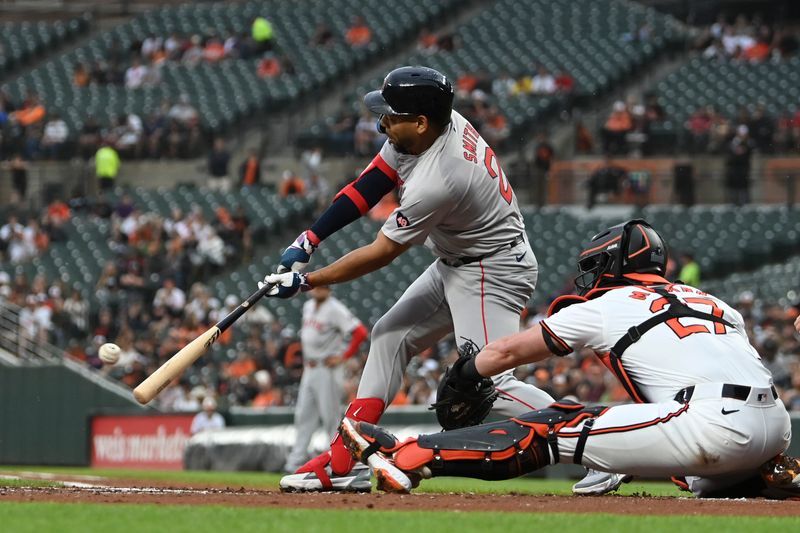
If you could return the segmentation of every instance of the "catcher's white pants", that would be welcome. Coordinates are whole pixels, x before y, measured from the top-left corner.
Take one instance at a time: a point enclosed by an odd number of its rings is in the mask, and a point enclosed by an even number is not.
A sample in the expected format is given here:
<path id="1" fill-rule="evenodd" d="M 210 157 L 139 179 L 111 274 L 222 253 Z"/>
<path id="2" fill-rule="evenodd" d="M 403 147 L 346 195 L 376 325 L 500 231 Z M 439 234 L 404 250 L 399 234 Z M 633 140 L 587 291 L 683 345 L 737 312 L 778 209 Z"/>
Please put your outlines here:
<path id="1" fill-rule="evenodd" d="M 519 332 L 521 311 L 533 293 L 538 275 L 538 266 L 533 252 L 526 241 L 483 260 L 456 267 L 448 266 L 438 259 L 409 286 L 403 295 L 375 325 L 372 331 L 370 349 L 357 394 L 358 398 L 379 398 L 389 405 L 401 386 L 406 366 L 410 358 L 433 345 L 448 333 L 453 332 L 459 345 L 467 338 L 473 340 L 480 348 L 491 341 Z M 531 385 L 517 380 L 509 371 L 493 378 L 500 394 L 492 410 L 505 416 L 514 416 L 545 407 L 554 401 L 550 395 Z"/>
<path id="2" fill-rule="evenodd" d="M 688 404 L 672 401 L 649 404 L 635 404 L 612 407 L 595 419 L 586 441 L 582 461 L 583 465 L 596 470 L 654 477 L 686 476 L 690 488 L 698 497 L 734 485 L 758 473 L 759 466 L 787 448 L 791 438 L 790 419 L 782 403 L 774 399 L 770 388 L 753 387 L 746 401 L 721 397 L 722 384 L 698 384 Z M 562 462 L 571 462 L 583 424 L 558 432 L 558 444 Z"/>

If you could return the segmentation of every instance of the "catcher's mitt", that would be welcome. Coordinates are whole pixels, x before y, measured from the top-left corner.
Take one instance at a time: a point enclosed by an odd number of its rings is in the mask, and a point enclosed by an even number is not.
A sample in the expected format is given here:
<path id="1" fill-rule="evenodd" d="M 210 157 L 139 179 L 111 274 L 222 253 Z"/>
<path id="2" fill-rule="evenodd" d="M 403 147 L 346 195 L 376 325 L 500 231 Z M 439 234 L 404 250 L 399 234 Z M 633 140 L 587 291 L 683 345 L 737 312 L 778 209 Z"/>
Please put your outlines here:
<path id="1" fill-rule="evenodd" d="M 459 357 L 453 365 L 447 369 L 438 387 L 436 401 L 430 408 L 436 411 L 438 421 L 444 430 L 449 430 L 476 425 L 481 423 L 489 413 L 498 394 L 491 379 L 486 378 L 476 381 L 462 377 L 459 372 L 465 363 L 476 356 L 481 349 L 472 341 L 468 340 L 457 349 Z"/>

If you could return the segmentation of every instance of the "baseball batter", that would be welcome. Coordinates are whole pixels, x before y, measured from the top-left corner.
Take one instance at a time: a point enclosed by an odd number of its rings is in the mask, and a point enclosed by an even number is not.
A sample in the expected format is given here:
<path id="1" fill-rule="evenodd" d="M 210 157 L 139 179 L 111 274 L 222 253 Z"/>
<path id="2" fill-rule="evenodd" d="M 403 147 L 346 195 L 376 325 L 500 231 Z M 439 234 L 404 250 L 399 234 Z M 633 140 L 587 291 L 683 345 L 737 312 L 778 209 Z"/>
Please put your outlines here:
<path id="1" fill-rule="evenodd" d="M 678 476 L 683 486 L 699 496 L 756 496 L 766 488 L 759 469 L 766 468 L 769 481 L 779 462 L 792 473 L 783 478 L 784 489 L 800 486 L 800 471 L 796 460 L 783 457 L 770 461 L 789 447 L 791 421 L 772 384 L 772 377 L 749 342 L 741 315 L 719 299 L 687 285 L 671 284 L 664 277 L 668 252 L 660 236 L 644 220 L 632 220 L 599 233 L 581 253 L 579 265 L 582 275 L 575 280 L 579 295 L 557 300 L 549 317 L 529 330 L 490 343 L 462 369 L 465 379 L 477 379 L 553 355 L 564 356 L 588 346 L 618 378 L 637 404 L 592 408 L 564 402 L 503 422 L 419 437 L 402 445 L 377 426 L 344 420 L 341 430 L 347 445 L 360 460 L 369 460 L 369 443 L 378 441 L 384 451 L 394 455 L 391 462 L 378 455 L 373 461 L 383 478 L 383 488 L 408 491 L 413 484 L 407 474 L 425 477 L 451 475 L 505 480 L 557 462 L 582 464 L 594 469 L 655 477 Z"/>
<path id="2" fill-rule="evenodd" d="M 365 106 L 380 116 L 379 127 L 389 139 L 360 177 L 341 191 L 326 212 L 286 250 L 281 260 L 281 269 L 296 271 L 270 275 L 264 281 L 278 284 L 269 295 L 285 298 L 310 288 L 348 281 L 386 266 L 413 245 L 426 245 L 438 257 L 374 326 L 369 354 L 356 398 L 346 410 L 346 417 L 376 423 L 399 389 L 408 360 L 449 333 L 471 339 L 480 345 L 519 331 L 519 314 L 533 293 L 538 273 L 536 258 L 527 240 L 516 198 L 494 152 L 466 119 L 452 109 L 453 88 L 441 73 L 425 67 L 401 67 L 388 74 L 381 89 L 365 95 Z M 392 189 L 397 189 L 400 205 L 384 224 L 373 243 L 355 250 L 330 265 L 308 274 L 299 272 L 323 239 L 363 215 Z M 351 475 L 354 462 L 336 435 L 329 452 L 314 459 L 280 482 L 283 490 L 369 490 L 369 476 Z M 547 393 L 515 379 L 509 370 L 494 377 L 502 398 L 494 403 L 497 411 L 511 416 L 549 405 L 553 400 Z"/>
<path id="3" fill-rule="evenodd" d="M 309 292 L 310 297 L 302 309 L 302 326 L 300 330 L 304 367 L 300 383 L 294 418 L 296 438 L 293 448 L 287 459 L 285 470 L 292 473 L 307 460 L 308 448 L 312 435 L 320 425 L 329 434 L 333 434 L 342 415 L 343 387 L 342 378 L 339 374 L 340 364 L 357 353 L 360 346 L 367 337 L 367 329 L 344 304 L 334 297 L 328 287 L 317 287 Z"/>

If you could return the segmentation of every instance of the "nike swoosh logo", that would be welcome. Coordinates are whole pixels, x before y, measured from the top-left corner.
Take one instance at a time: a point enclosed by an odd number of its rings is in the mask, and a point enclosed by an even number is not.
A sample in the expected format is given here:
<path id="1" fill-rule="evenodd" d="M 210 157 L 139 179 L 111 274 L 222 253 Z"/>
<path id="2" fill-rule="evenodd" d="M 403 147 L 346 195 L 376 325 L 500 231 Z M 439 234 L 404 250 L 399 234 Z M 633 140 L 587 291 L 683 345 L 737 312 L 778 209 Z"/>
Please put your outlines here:
<path id="1" fill-rule="evenodd" d="M 732 414 L 733 413 L 741 411 L 739 410 L 733 410 L 727 411 L 724 407 L 721 409 L 721 413 L 724 415 Z"/>
<path id="2" fill-rule="evenodd" d="M 359 406 L 354 412 L 352 416 L 353 418 L 357 417 L 359 412 L 360 412 L 363 407 L 364 406 Z"/>
<path id="3" fill-rule="evenodd" d="M 527 254 L 527 250 L 522 254 L 518 256 L 515 256 L 515 258 L 517 262 L 521 262 L 521 261 L 525 256 Z"/>

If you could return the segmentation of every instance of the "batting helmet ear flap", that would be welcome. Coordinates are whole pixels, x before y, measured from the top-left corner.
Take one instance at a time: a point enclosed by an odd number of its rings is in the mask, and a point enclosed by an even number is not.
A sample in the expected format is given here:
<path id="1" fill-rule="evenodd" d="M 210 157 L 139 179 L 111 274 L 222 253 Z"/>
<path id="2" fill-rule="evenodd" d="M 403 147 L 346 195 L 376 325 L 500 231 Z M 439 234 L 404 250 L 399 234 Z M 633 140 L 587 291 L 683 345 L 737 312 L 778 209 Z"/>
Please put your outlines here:
<path id="1" fill-rule="evenodd" d="M 571 305 L 588 301 L 586 297 L 575 295 L 562 295 L 553 300 L 548 308 L 546 316 L 549 317 L 563 309 Z"/>

